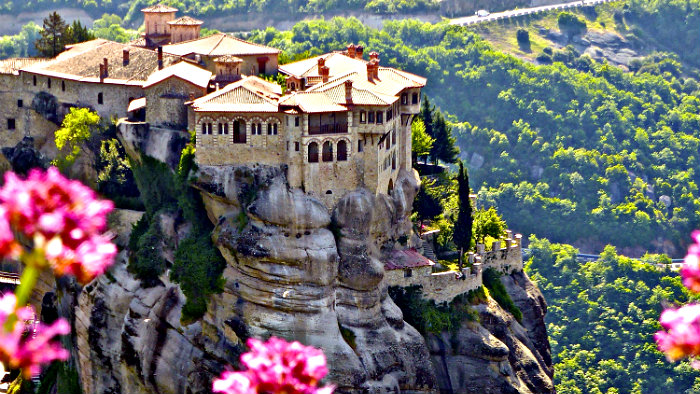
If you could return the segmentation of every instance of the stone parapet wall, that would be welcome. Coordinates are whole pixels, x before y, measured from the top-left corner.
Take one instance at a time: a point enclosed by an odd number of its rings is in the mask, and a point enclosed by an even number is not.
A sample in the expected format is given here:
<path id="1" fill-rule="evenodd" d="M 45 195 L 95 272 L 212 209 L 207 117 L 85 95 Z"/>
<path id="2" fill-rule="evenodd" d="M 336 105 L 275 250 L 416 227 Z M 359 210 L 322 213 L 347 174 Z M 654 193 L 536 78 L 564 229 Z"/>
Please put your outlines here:
<path id="1" fill-rule="evenodd" d="M 407 287 L 416 285 L 421 286 L 423 297 L 437 303 L 450 302 L 456 297 L 483 285 L 482 274 L 485 269 L 492 268 L 506 275 L 523 270 L 522 250 L 521 241 L 523 236 L 519 234 L 513 235 L 512 231 L 508 230 L 506 239 L 494 242 L 492 250 L 486 251 L 485 245 L 477 243 L 477 253 L 468 253 L 468 261 L 472 268 L 466 267 L 461 270 L 461 274 L 455 271 L 449 271 L 433 273 L 431 267 L 424 267 L 408 270 L 395 269 L 385 271 L 385 280 L 388 286 L 396 286 Z M 431 238 L 436 233 L 430 233 Z M 407 276 L 407 271 L 412 271 Z"/>
<path id="2" fill-rule="evenodd" d="M 484 244 L 477 244 L 476 253 L 469 255 L 469 259 L 482 264 L 484 269 L 493 268 L 502 273 L 508 275 L 515 271 L 523 271 L 522 250 L 522 234 L 517 234 L 513 237 L 513 232 L 508 229 L 506 239 L 493 242 L 492 249 L 487 252 Z"/>

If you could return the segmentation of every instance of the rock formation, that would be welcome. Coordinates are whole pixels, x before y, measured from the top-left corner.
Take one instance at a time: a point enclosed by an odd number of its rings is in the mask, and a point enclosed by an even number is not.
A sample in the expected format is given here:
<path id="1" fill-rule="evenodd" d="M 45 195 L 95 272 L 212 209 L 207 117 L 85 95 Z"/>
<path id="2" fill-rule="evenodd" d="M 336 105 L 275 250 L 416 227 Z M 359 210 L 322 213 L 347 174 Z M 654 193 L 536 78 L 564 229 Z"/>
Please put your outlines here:
<path id="1" fill-rule="evenodd" d="M 546 306 L 540 293 L 522 272 L 501 279 L 524 316 L 522 325 L 492 300 L 476 306 L 482 323 L 464 321 L 456 333 L 423 336 L 405 321 L 402 312 L 389 296 L 384 280 L 383 257 L 395 249 L 420 242 L 411 235 L 410 208 L 419 183 L 413 173 L 403 171 L 391 197 L 359 189 L 345 194 L 332 210 L 300 191 L 288 188 L 284 168 L 257 165 L 253 166 L 202 166 L 192 179 L 193 186 L 200 191 L 208 218 L 216 225 L 212 239 L 226 261 L 223 292 L 211 297 L 204 317 L 190 324 L 181 321 L 185 296 L 165 271 L 149 288 L 127 270 L 128 252 L 125 248 L 113 270 L 80 290 L 74 303 L 74 356 L 85 393 L 209 393 L 211 379 L 229 365 L 236 366 L 246 338 L 278 336 L 322 348 L 327 356 L 330 369 L 328 380 L 342 393 L 370 392 L 449 393 L 553 392 L 551 359 L 543 319 Z M 169 239 L 164 245 L 176 246 L 183 236 L 183 218 L 160 218 L 161 233 Z M 130 134 L 127 151 L 142 153 L 150 138 L 146 129 L 143 135 Z M 117 215 L 113 222 L 137 220 L 138 214 Z M 174 251 L 163 249 L 162 256 L 172 256 Z M 163 156 L 172 167 L 176 160 Z M 118 240 L 123 244 L 128 237 L 121 234 Z M 122 231 L 131 227 L 122 223 Z"/>

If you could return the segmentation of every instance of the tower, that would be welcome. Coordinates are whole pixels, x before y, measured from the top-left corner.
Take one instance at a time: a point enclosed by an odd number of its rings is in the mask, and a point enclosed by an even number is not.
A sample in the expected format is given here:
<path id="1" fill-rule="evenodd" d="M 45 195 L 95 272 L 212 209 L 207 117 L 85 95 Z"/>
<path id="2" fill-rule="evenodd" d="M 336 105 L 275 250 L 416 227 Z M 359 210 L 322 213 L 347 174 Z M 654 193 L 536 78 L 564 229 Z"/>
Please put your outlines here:
<path id="1" fill-rule="evenodd" d="M 153 6 L 148 7 L 141 10 L 144 14 L 145 32 L 143 36 L 146 42 L 146 47 L 150 48 L 154 48 L 160 45 L 168 44 L 171 38 L 171 30 L 168 22 L 173 21 L 178 10 L 174 8 L 160 3 Z"/>

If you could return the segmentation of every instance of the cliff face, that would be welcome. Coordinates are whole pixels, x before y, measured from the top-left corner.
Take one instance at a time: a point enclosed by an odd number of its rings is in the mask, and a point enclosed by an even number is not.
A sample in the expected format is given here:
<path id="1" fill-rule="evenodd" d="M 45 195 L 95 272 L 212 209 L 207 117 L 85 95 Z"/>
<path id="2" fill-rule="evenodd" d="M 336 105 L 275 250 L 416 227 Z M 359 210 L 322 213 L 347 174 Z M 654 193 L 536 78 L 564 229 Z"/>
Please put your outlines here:
<path id="1" fill-rule="evenodd" d="M 181 321 L 184 294 L 165 272 L 152 287 L 147 287 L 126 270 L 128 250 L 124 251 L 112 271 L 78 291 L 74 311 L 76 362 L 85 393 L 209 393 L 211 379 L 229 365 L 236 365 L 246 337 L 279 336 L 322 348 L 328 358 L 330 373 L 328 379 L 341 392 L 451 393 L 552 392 L 550 356 L 543 319 L 545 305 L 541 295 L 522 273 L 501 278 L 525 317 L 522 326 L 492 300 L 476 306 L 482 323 L 464 322 L 456 334 L 423 336 L 405 321 L 402 312 L 390 298 L 383 277 L 382 257 L 395 249 L 415 245 L 419 240 L 411 236 L 410 208 L 419 184 L 413 173 L 403 171 L 392 196 L 378 196 L 361 189 L 346 194 L 331 211 L 299 190 L 289 190 L 283 167 L 255 166 L 205 166 L 198 169 L 193 186 L 200 191 L 209 220 L 216 225 L 212 238 L 226 261 L 223 292 L 211 297 L 205 317 L 185 326 Z M 172 249 L 186 234 L 187 225 L 181 218 L 161 217 L 159 223 L 165 239 L 162 255 L 172 262 Z M 127 151 L 137 155 L 150 140 L 147 129 L 143 135 L 127 133 Z M 172 167 L 176 161 L 167 155 L 166 160 Z M 134 221 L 138 215 L 121 215 Z M 163 139 L 163 150 L 172 143 Z"/>
<path id="2" fill-rule="evenodd" d="M 501 278 L 511 298 L 523 313 L 522 325 L 492 299 L 475 306 L 479 316 L 479 322 L 465 322 L 456 332 L 450 333 L 444 332 L 439 335 L 429 334 L 426 339 L 437 375 L 441 392 L 454 393 L 555 393 L 552 381 L 553 371 L 549 346 L 544 325 L 544 316 L 546 305 L 540 292 L 523 272 L 516 272 Z"/>

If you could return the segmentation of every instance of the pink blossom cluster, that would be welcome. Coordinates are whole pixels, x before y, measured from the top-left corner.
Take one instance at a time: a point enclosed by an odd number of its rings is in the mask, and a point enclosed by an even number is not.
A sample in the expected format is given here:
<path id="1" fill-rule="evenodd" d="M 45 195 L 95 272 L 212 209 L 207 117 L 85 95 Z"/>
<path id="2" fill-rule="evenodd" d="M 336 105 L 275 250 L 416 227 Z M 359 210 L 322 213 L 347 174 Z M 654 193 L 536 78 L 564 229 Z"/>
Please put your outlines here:
<path id="1" fill-rule="evenodd" d="M 660 318 L 660 322 L 665 331 L 660 331 L 655 334 L 655 339 L 660 350 L 665 353 L 669 360 L 674 361 L 686 357 L 696 357 L 700 356 L 700 304 L 689 304 L 676 309 L 667 309 L 663 311 Z"/>
<path id="2" fill-rule="evenodd" d="M 684 263 L 680 271 L 683 280 L 683 284 L 693 292 L 700 293 L 700 231 L 693 231 L 692 237 L 695 243 L 690 246 L 687 254 L 684 260 Z"/>
<path id="3" fill-rule="evenodd" d="M 67 335 L 70 331 L 70 326 L 66 320 L 62 318 L 50 325 L 40 323 L 35 326 L 26 322 L 34 319 L 34 310 L 30 307 L 18 307 L 15 294 L 9 293 L 0 298 L 0 323 L 5 324 L 11 316 L 15 318 L 11 328 L 0 329 L 0 359 L 7 368 L 21 368 L 26 378 L 40 372 L 40 365 L 56 360 L 64 360 L 68 358 L 69 354 L 56 339 L 56 335 Z"/>
<path id="4" fill-rule="evenodd" d="M 270 394 L 274 393 L 297 394 L 330 394 L 334 391 L 332 386 L 318 388 L 317 384 L 327 373 L 326 360 L 322 351 L 313 347 L 305 346 L 298 342 L 287 342 L 282 339 L 272 337 L 266 343 L 256 339 L 249 339 L 247 343 L 251 351 L 241 356 L 241 361 L 249 370 L 240 372 L 230 371 L 223 372 L 222 377 L 213 381 L 213 391 L 228 394 Z"/>
<path id="5" fill-rule="evenodd" d="M 6 172 L 4 185 L 0 190 L 0 251 L 6 256 L 15 257 L 18 252 L 18 242 L 13 236 L 12 231 L 18 232 L 28 239 L 34 241 L 34 246 L 42 248 L 47 260 L 57 275 L 73 274 L 81 283 L 86 283 L 103 272 L 112 263 L 117 251 L 115 245 L 110 242 L 108 237 L 102 233 L 106 226 L 106 216 L 113 208 L 112 202 L 98 199 L 93 191 L 79 182 L 67 179 L 53 166 L 46 171 L 32 170 L 24 181 L 12 172 Z"/>
<path id="6" fill-rule="evenodd" d="M 691 304 L 676 308 L 671 308 L 663 311 L 660 318 L 660 323 L 663 329 L 655 334 L 658 349 L 665 353 L 668 359 L 672 361 L 687 357 L 694 359 L 691 364 L 695 369 L 700 369 L 699 357 L 700 359 L 700 304 Z M 700 231 L 696 231 L 691 235 L 695 243 L 690 246 L 680 272 L 685 286 L 695 293 L 700 293 Z"/>

